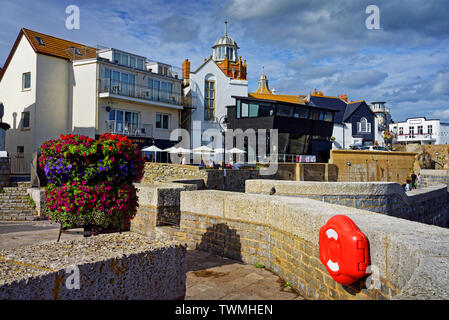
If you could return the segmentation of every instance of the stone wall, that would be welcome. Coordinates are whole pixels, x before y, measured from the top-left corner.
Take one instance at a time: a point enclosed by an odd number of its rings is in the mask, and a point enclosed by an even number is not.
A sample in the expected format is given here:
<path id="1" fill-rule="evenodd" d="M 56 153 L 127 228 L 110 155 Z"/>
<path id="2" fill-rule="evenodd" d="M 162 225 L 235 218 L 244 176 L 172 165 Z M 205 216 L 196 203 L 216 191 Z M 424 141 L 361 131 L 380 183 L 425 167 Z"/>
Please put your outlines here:
<path id="1" fill-rule="evenodd" d="M 185 247 L 173 241 L 155 242 L 145 237 L 131 233 L 109 234 L 58 243 L 50 243 L 10 250 L 0 250 L 0 300 L 18 299 L 23 300 L 80 300 L 143 299 L 147 300 L 174 299 L 183 299 L 185 295 L 186 281 L 186 274 Z M 76 267 L 79 271 L 79 289 L 66 287 L 66 281 L 75 284 L 68 278 L 74 275 L 74 270 L 67 267 Z"/>
<path id="2" fill-rule="evenodd" d="M 302 197 L 345 206 L 357 208 L 418 222 L 435 225 L 442 227 L 449 227 L 449 205 L 447 187 L 444 185 L 435 185 L 414 190 L 406 193 L 400 185 L 396 183 L 374 182 L 367 183 L 347 182 L 301 182 L 270 180 L 252 180 L 246 182 L 246 192 L 251 193 L 270 194 L 273 187 L 277 195 Z"/>
<path id="3" fill-rule="evenodd" d="M 0 157 L 0 189 L 4 187 L 9 187 L 10 183 L 10 167 L 9 158 L 4 157 Z"/>
<path id="4" fill-rule="evenodd" d="M 447 272 L 449 265 L 449 230 L 361 210 L 304 198 L 235 193 L 229 192 L 208 190 L 200 191 L 181 192 L 181 230 L 189 247 L 198 248 L 247 263 L 263 265 L 287 281 L 303 296 L 310 299 L 449 299 L 449 279 Z M 319 230 L 333 215 L 343 214 L 351 218 L 368 238 L 370 249 L 370 263 L 376 273 L 373 277 L 380 278 L 379 287 L 370 287 L 363 278 L 350 286 L 344 286 L 334 281 L 320 261 L 318 242 Z"/>
<path id="5" fill-rule="evenodd" d="M 449 186 L 449 170 L 438 170 L 426 169 L 422 169 L 420 170 L 422 182 L 423 187 L 424 186 L 429 186 L 437 184 L 445 184 L 443 185 Z"/>
<path id="6" fill-rule="evenodd" d="M 346 150 L 331 150 L 329 164 L 336 165 L 338 173 L 338 181 L 363 182 L 377 181 L 390 182 L 396 182 L 400 184 L 405 184 L 407 176 L 410 176 L 413 171 L 416 153 L 398 152 L 364 151 Z"/>
<path id="7" fill-rule="evenodd" d="M 170 225 L 179 227 L 180 221 L 180 192 L 186 190 L 197 190 L 197 184 L 165 183 L 148 185 L 144 184 L 135 184 L 139 201 L 139 205 L 136 216 L 131 221 L 130 230 L 137 233 L 148 236 L 154 236 L 154 231 L 156 226 Z"/>
<path id="8" fill-rule="evenodd" d="M 159 163 L 151 163 L 149 162 L 145 164 L 145 171 L 141 183 L 144 184 L 150 184 L 164 182 L 170 183 L 176 181 L 196 181 L 197 185 L 198 180 L 203 180 L 203 188 L 209 189 L 235 191 L 244 192 L 245 188 L 245 181 L 249 179 L 271 178 L 268 176 L 260 175 L 259 170 L 251 169 L 246 169 L 232 170 L 228 169 L 224 170 L 212 169 L 201 169 L 197 166 Z"/>

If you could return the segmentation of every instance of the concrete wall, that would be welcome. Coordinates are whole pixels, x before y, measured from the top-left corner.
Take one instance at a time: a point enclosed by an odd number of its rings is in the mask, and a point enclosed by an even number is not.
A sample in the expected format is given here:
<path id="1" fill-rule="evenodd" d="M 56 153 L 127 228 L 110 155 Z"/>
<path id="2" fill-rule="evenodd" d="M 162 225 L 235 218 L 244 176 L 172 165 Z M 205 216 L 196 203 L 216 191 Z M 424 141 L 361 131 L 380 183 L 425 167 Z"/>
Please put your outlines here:
<path id="1" fill-rule="evenodd" d="M 17 299 L 24 300 L 88 300 L 135 299 L 156 300 L 183 299 L 185 295 L 186 281 L 186 274 L 185 247 L 171 241 L 167 241 L 155 243 L 149 239 L 132 233 L 108 234 L 60 243 L 50 243 L 10 250 L 0 250 L 0 299 L 5 300 Z M 74 274 L 74 270 L 66 268 L 76 266 L 79 271 L 79 289 L 69 289 L 66 284 Z"/>
<path id="2" fill-rule="evenodd" d="M 4 187 L 9 187 L 10 183 L 10 167 L 9 158 L 0 158 L 0 189 Z"/>
<path id="3" fill-rule="evenodd" d="M 366 182 L 373 181 L 396 182 L 400 184 L 405 184 L 407 176 L 412 174 L 416 153 L 396 152 L 364 151 L 346 150 L 331 150 L 329 164 L 336 164 L 338 175 L 338 181 Z M 348 165 L 348 161 L 352 164 Z"/>
<path id="4" fill-rule="evenodd" d="M 181 228 L 189 247 L 201 249 L 252 264 L 260 263 L 287 281 L 306 298 L 315 299 L 449 299 L 449 278 L 447 272 L 449 265 L 449 230 L 361 210 L 302 198 L 237 193 L 209 190 L 201 191 L 181 192 Z M 320 229 L 333 215 L 344 214 L 352 219 L 369 240 L 370 262 L 380 280 L 378 288 L 368 288 L 364 278 L 350 286 L 344 286 L 337 283 L 331 278 L 319 259 L 318 237 Z"/>
<path id="5" fill-rule="evenodd" d="M 444 185 L 435 185 L 411 191 L 406 193 L 402 187 L 396 183 L 372 182 L 366 183 L 318 182 L 302 182 L 267 180 L 250 180 L 246 182 L 246 193 L 270 194 L 273 187 L 276 195 L 302 197 L 340 205 L 362 209 L 374 212 L 418 222 L 449 228 L 449 205 L 447 187 Z"/>

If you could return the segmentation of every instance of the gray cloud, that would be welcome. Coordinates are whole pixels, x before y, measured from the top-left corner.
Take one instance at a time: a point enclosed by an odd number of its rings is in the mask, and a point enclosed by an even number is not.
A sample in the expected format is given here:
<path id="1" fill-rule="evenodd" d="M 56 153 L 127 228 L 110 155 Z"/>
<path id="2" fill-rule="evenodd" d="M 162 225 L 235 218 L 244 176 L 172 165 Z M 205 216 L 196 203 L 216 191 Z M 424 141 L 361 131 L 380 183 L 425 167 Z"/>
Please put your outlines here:
<path id="1" fill-rule="evenodd" d="M 370 87 L 374 87 L 380 84 L 388 77 L 387 73 L 375 70 L 363 70 L 361 71 L 352 72 L 343 74 L 338 80 L 340 86 L 343 86 L 354 89 Z"/>

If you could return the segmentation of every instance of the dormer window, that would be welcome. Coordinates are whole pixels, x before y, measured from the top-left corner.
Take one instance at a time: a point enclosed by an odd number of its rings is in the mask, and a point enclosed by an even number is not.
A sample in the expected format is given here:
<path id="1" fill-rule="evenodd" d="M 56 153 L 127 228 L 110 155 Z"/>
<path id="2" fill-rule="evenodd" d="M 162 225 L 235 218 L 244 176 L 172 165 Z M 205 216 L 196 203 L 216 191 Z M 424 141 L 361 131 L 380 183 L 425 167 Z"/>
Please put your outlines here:
<path id="1" fill-rule="evenodd" d="M 74 53 L 75 55 L 82 56 L 82 54 L 79 48 L 72 46 L 70 48 Z"/>
<path id="2" fill-rule="evenodd" d="M 40 46 L 45 46 L 45 44 L 42 38 L 37 36 L 35 36 L 35 38 Z"/>

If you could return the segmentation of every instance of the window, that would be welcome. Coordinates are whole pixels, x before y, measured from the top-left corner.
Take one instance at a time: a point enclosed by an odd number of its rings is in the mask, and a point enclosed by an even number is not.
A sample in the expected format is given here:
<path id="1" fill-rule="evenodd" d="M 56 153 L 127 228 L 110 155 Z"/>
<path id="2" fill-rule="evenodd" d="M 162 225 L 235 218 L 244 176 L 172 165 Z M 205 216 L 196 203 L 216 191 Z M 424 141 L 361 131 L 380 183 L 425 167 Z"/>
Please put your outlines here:
<path id="1" fill-rule="evenodd" d="M 130 58 L 130 67 L 132 68 L 136 68 L 136 58 L 132 56 Z"/>
<path id="2" fill-rule="evenodd" d="M 333 121 L 333 117 L 332 112 L 321 110 L 323 111 L 320 111 L 319 119 L 320 121 L 331 122 Z"/>
<path id="3" fill-rule="evenodd" d="M 137 112 L 114 109 L 111 109 L 108 116 L 108 129 L 118 134 L 132 135 L 136 133 L 139 127 L 139 113 Z"/>
<path id="4" fill-rule="evenodd" d="M 110 91 L 111 71 L 110 69 L 105 68 L 104 75 L 104 90 L 105 92 L 109 92 Z"/>
<path id="5" fill-rule="evenodd" d="M 428 125 L 427 128 L 427 133 L 429 134 L 433 134 L 433 129 L 432 125 Z"/>
<path id="6" fill-rule="evenodd" d="M 241 117 L 248 117 L 249 111 L 249 107 L 247 103 L 242 103 L 241 106 Z"/>
<path id="7" fill-rule="evenodd" d="M 31 73 L 29 72 L 25 73 L 23 73 L 22 78 L 22 90 L 30 89 L 31 87 Z"/>
<path id="8" fill-rule="evenodd" d="M 31 128 L 30 127 L 30 112 L 22 112 L 22 128 L 25 129 Z"/>
<path id="9" fill-rule="evenodd" d="M 316 109 L 311 109 L 309 115 L 309 119 L 314 120 L 318 120 L 319 118 L 320 111 Z"/>
<path id="10" fill-rule="evenodd" d="M 17 153 L 20 154 L 24 154 L 24 146 L 17 146 Z"/>
<path id="11" fill-rule="evenodd" d="M 45 44 L 42 38 L 37 36 L 35 36 L 35 38 L 40 46 L 45 46 Z"/>
<path id="12" fill-rule="evenodd" d="M 277 111 L 277 115 L 282 116 L 291 116 L 293 109 L 289 106 L 282 105 L 278 105 Z"/>
<path id="13" fill-rule="evenodd" d="M 369 123 L 365 117 L 362 117 L 359 123 L 358 124 L 358 132 L 361 133 L 370 133 L 371 131 L 371 123 Z"/>
<path id="14" fill-rule="evenodd" d="M 143 70 L 144 68 L 144 63 L 142 58 L 137 58 L 137 68 Z"/>
<path id="15" fill-rule="evenodd" d="M 169 115 L 167 114 L 163 114 L 157 113 L 156 116 L 156 128 L 161 129 L 169 129 Z"/>
<path id="16" fill-rule="evenodd" d="M 70 48 L 74 53 L 76 55 L 81 56 L 82 54 L 79 48 L 72 46 Z"/>
<path id="17" fill-rule="evenodd" d="M 409 129 L 409 133 L 410 135 L 414 135 L 415 131 L 414 133 L 414 126 L 410 126 Z"/>
<path id="18" fill-rule="evenodd" d="M 403 127 L 399 127 L 399 135 L 403 135 Z"/>
<path id="19" fill-rule="evenodd" d="M 294 110 L 293 117 L 296 118 L 300 118 L 307 119 L 308 117 L 308 110 L 307 108 L 299 107 L 295 107 Z"/>
<path id="20" fill-rule="evenodd" d="M 249 117 L 257 117 L 259 112 L 259 105 L 257 104 L 252 103 L 250 104 L 249 105 Z"/>
<path id="21" fill-rule="evenodd" d="M 207 120 L 214 120 L 215 118 L 215 81 L 207 80 L 205 82 L 205 90 L 204 111 L 204 119 Z"/>
<path id="22" fill-rule="evenodd" d="M 423 126 L 421 125 L 422 126 L 417 126 L 417 130 L 418 132 L 416 133 L 421 134 L 423 134 Z"/>

